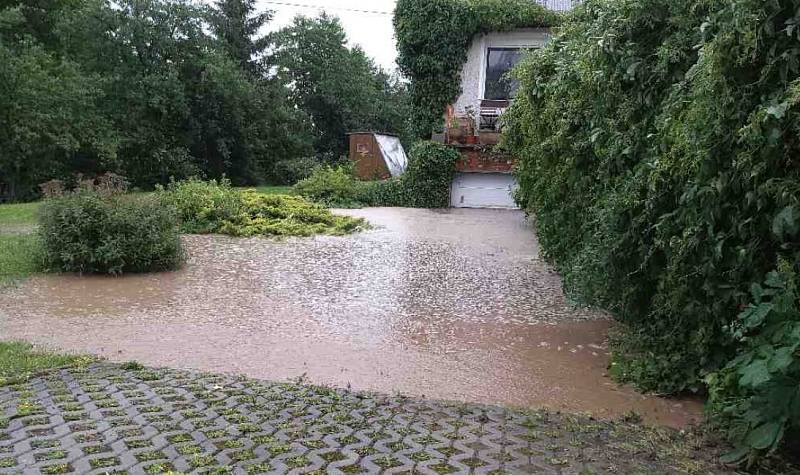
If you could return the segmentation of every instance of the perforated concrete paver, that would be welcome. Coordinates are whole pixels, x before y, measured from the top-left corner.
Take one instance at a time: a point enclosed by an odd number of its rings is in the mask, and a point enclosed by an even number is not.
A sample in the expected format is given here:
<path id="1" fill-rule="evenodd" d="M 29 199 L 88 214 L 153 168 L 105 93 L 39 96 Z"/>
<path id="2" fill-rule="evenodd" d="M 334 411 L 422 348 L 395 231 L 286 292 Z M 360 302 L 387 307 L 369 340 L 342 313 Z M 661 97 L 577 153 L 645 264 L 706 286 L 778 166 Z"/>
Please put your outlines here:
<path id="1" fill-rule="evenodd" d="M 64 369 L 46 373 L 23 384 L 0 387 L 0 473 L 38 474 L 77 473 L 162 473 L 172 471 L 187 473 L 321 473 L 344 474 L 367 473 L 407 474 L 580 473 L 642 473 L 719 472 L 711 462 L 715 452 L 687 436 L 668 429 L 653 429 L 543 411 L 528 411 L 361 393 L 296 384 L 272 383 L 235 377 L 162 369 L 147 369 L 136 364 L 118 365 L 100 363 L 84 368 Z"/>

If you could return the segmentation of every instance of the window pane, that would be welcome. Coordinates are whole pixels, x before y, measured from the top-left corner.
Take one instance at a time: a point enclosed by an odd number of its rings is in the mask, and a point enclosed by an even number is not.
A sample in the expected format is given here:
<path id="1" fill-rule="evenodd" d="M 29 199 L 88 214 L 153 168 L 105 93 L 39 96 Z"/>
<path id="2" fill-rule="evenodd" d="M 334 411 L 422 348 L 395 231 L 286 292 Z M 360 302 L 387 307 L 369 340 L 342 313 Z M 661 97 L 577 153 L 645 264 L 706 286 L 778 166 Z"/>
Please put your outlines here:
<path id="1" fill-rule="evenodd" d="M 515 96 L 519 86 L 518 81 L 508 79 L 505 75 L 520 62 L 524 54 L 525 50 L 518 48 L 490 48 L 488 51 L 486 80 L 484 99 L 491 100 L 508 100 Z"/>

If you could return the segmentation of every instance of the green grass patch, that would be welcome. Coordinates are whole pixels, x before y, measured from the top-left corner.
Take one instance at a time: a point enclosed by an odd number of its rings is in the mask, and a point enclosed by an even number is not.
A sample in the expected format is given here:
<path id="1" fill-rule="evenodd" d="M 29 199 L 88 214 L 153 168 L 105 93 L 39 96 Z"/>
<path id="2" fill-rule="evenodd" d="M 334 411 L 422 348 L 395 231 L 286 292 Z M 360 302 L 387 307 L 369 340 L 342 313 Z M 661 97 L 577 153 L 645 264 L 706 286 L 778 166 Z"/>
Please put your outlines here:
<path id="1" fill-rule="evenodd" d="M 53 353 L 35 349 L 32 345 L 22 342 L 0 342 L 0 386 L 25 382 L 37 373 L 45 370 L 69 366 L 85 366 L 97 359 L 87 356 L 81 356 Z"/>
<path id="2" fill-rule="evenodd" d="M 261 194 L 272 195 L 290 195 L 294 194 L 293 187 L 291 186 L 263 186 L 254 188 L 257 192 Z"/>
<path id="3" fill-rule="evenodd" d="M 0 234 L 0 287 L 17 280 L 23 279 L 41 270 L 41 245 L 39 239 L 34 235 L 4 235 Z"/>
<path id="4" fill-rule="evenodd" d="M 0 230 L 4 225 L 14 226 L 33 225 L 36 221 L 36 215 L 40 205 L 39 201 L 34 203 L 6 204 L 0 205 Z"/>

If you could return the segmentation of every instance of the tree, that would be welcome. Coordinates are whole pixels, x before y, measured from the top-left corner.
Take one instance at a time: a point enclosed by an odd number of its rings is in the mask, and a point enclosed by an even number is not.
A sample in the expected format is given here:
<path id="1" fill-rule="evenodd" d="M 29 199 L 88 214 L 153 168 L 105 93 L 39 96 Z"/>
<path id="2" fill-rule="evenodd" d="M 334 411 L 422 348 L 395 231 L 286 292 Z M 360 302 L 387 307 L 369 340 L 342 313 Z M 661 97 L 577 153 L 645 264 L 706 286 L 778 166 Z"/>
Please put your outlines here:
<path id="1" fill-rule="evenodd" d="M 263 27 L 272 19 L 272 11 L 257 13 L 254 0 L 216 0 L 212 17 L 212 25 L 215 33 L 228 55 L 243 69 L 255 75 L 259 75 L 262 71 L 258 59 L 269 45 L 268 38 L 258 36 Z"/>
<path id="2" fill-rule="evenodd" d="M 312 118 L 316 152 L 341 154 L 347 150 L 346 133 L 358 130 L 378 130 L 392 132 L 398 130 L 384 130 L 388 126 L 396 127 L 397 120 L 387 120 L 389 110 L 384 107 L 395 86 L 390 83 L 387 75 L 379 70 L 360 48 L 348 48 L 346 35 L 338 19 L 324 14 L 315 18 L 297 17 L 292 24 L 275 35 L 275 52 L 269 61 L 278 67 L 278 76 L 292 86 L 292 99 Z"/>
<path id="3" fill-rule="evenodd" d="M 71 169 L 80 169 L 79 159 L 84 158 L 99 167 L 112 166 L 116 155 L 116 136 L 98 110 L 98 102 L 103 98 L 97 77 L 82 74 L 77 65 L 50 54 L 30 36 L 26 34 L 8 39 L 6 34 L 0 34 L 0 176 L 10 190 L 12 196 L 25 197 L 34 195 L 38 184 Z M 18 32 L 24 30 L 24 16 L 19 8 L 0 10 L 0 23 L 5 31 L 16 24 Z"/>
<path id="4" fill-rule="evenodd" d="M 285 91 L 280 85 L 242 70 L 237 59 L 230 56 L 226 42 L 208 34 L 207 22 L 208 11 L 185 0 L 120 0 L 116 9 L 109 9 L 102 1 L 94 0 L 92 4 L 63 21 L 61 27 L 66 42 L 65 49 L 87 69 L 103 77 L 107 95 L 105 112 L 112 119 L 122 138 L 120 153 L 121 172 L 138 185 L 145 186 L 199 174 L 217 178 L 227 176 L 237 184 L 251 184 L 263 181 L 273 162 L 280 158 L 276 154 L 308 154 L 310 139 L 297 124 L 303 120 L 289 104 Z"/>

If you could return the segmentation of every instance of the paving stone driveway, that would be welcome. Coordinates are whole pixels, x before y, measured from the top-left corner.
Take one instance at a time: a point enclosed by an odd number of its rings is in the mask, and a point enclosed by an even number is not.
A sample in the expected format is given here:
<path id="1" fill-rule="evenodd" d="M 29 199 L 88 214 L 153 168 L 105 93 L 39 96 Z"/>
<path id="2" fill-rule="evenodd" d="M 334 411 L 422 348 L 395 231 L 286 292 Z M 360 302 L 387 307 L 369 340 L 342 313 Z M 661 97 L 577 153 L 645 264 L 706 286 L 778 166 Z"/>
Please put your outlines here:
<path id="1" fill-rule="evenodd" d="M 135 364 L 121 365 L 98 363 L 89 366 L 48 372 L 26 383 L 0 388 L 0 473 L 160 473 L 172 471 L 202 473 L 412 473 L 435 474 L 464 473 L 639 473 L 716 472 L 708 461 L 716 452 L 673 430 L 649 429 L 631 424 L 606 422 L 542 411 L 516 411 L 487 406 L 433 402 L 425 400 L 367 394 L 295 384 L 276 384 L 240 378 L 171 370 L 151 370 Z"/>

